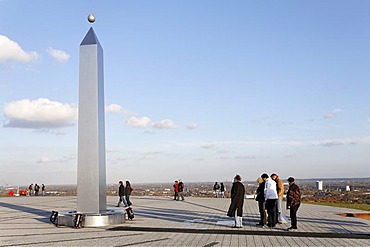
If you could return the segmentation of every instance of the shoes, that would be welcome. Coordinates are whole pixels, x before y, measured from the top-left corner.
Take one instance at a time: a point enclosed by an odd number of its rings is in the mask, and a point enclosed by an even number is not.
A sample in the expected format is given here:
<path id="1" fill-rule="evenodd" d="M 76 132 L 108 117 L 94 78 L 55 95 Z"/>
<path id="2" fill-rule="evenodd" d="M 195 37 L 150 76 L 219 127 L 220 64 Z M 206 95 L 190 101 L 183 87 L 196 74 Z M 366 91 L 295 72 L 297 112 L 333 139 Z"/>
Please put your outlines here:
<path id="1" fill-rule="evenodd" d="M 289 231 L 296 230 L 298 228 L 296 227 L 290 227 L 286 230 Z"/>
<path id="2" fill-rule="evenodd" d="M 279 221 L 278 224 L 283 224 L 283 222 Z"/>
<path id="3" fill-rule="evenodd" d="M 232 226 L 232 228 L 242 228 L 242 226 Z"/>
<path id="4" fill-rule="evenodd" d="M 119 207 L 119 205 L 115 206 L 118 207 Z"/>
<path id="5" fill-rule="evenodd" d="M 269 228 L 265 225 L 263 225 L 262 228 L 264 229 Z"/>

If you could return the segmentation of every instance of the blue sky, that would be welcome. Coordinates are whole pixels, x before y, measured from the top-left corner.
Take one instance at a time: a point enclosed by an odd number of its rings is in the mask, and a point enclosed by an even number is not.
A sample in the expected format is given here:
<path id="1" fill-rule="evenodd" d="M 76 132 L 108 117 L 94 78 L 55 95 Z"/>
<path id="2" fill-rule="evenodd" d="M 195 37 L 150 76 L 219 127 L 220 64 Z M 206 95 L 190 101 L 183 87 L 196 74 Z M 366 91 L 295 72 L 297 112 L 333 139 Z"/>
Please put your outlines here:
<path id="1" fill-rule="evenodd" d="M 369 177 L 370 149 L 370 73 L 370 1 L 362 1 L 168 1 L 14 1 L 2 0 L 0 4 L 0 105 L 2 113 L 0 119 L 0 184 L 26 184 L 31 183 L 62 184 L 75 184 L 77 176 L 77 126 L 79 45 L 90 27 L 86 17 L 92 12 L 97 17 L 93 27 L 104 50 L 106 120 L 107 182 L 114 183 L 121 179 L 128 179 L 134 182 L 170 182 L 181 177 L 184 181 L 219 181 L 232 178 L 237 172 L 246 180 L 254 180 L 263 172 L 275 172 L 284 178 L 291 176 L 299 178 L 326 177 Z"/>

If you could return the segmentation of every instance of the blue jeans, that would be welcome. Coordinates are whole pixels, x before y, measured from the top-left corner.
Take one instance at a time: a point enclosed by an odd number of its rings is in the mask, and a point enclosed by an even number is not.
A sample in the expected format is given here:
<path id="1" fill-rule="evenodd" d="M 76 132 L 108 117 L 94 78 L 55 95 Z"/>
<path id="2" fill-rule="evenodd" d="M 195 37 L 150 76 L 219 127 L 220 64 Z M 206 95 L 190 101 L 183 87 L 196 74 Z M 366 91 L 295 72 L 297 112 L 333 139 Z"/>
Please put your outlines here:
<path id="1" fill-rule="evenodd" d="M 278 222 L 282 222 L 282 205 L 283 197 L 278 197 L 277 204 L 277 218 Z"/>
<path id="2" fill-rule="evenodd" d="M 126 208 L 128 206 L 126 201 L 124 197 L 125 196 L 120 196 L 119 199 L 118 206 L 120 206 L 121 201 L 124 205 Z"/>

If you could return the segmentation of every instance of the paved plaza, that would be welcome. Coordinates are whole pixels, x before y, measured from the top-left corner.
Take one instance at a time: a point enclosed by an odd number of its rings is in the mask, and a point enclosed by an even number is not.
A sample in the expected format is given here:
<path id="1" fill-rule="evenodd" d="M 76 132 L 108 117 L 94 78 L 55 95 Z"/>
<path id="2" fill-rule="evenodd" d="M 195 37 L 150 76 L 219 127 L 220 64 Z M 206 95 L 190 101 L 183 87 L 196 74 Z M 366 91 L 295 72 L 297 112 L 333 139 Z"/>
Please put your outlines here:
<path id="1" fill-rule="evenodd" d="M 290 224 L 282 224 L 272 229 L 266 229 L 256 226 L 259 218 L 257 202 L 251 199 L 245 200 L 243 221 L 244 227 L 240 229 L 231 228 L 231 219 L 225 215 L 231 199 L 203 198 L 188 198 L 184 201 L 174 201 L 170 198 L 158 197 L 132 197 L 133 206 L 135 214 L 135 221 L 127 221 L 122 225 L 98 228 L 86 228 L 76 229 L 65 227 L 56 227 L 48 222 L 52 210 L 60 211 L 76 209 L 76 197 L 2 197 L 0 201 L 0 246 L 200 246 L 204 247 L 221 246 L 370 246 L 370 221 L 358 218 L 337 216 L 338 213 L 363 212 L 358 210 L 303 204 L 298 212 L 298 230 L 293 232 L 286 231 Z M 107 197 L 108 207 L 116 209 L 117 197 Z"/>

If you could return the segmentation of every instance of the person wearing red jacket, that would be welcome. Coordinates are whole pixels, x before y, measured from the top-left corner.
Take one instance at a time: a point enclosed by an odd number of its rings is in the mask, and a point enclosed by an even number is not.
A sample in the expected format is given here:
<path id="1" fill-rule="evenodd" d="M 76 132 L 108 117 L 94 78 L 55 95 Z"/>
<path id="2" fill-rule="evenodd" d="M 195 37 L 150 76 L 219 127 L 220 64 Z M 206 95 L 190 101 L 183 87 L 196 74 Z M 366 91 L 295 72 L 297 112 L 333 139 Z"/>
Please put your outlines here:
<path id="1" fill-rule="evenodd" d="M 174 186 L 173 184 L 174 192 L 174 200 L 178 200 L 179 185 L 177 180 L 176 179 Z"/>

